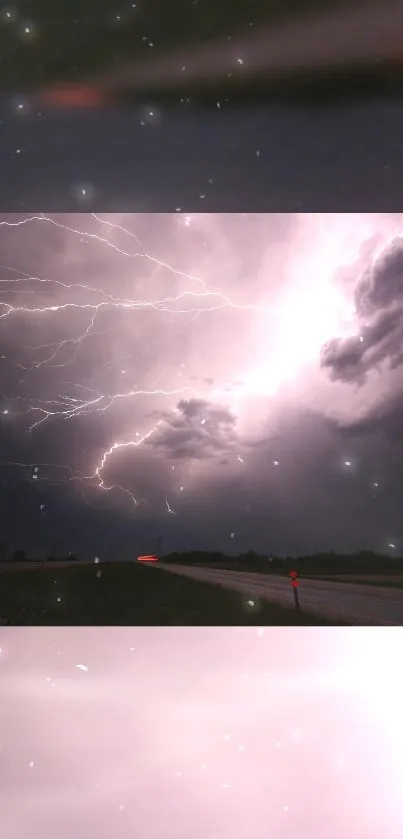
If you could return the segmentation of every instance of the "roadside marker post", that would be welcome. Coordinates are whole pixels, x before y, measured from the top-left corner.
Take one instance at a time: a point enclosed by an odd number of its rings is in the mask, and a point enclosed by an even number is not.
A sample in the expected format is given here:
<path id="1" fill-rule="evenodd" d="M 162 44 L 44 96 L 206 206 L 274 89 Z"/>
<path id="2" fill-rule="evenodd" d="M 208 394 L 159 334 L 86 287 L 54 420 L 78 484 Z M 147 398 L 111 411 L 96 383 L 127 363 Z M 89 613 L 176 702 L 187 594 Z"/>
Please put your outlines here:
<path id="1" fill-rule="evenodd" d="M 299 582 L 297 578 L 298 576 L 298 572 L 294 570 L 291 570 L 289 575 L 291 579 L 291 582 L 293 590 L 295 605 L 296 609 L 299 610 L 300 608 L 299 600 L 298 591 Z"/>

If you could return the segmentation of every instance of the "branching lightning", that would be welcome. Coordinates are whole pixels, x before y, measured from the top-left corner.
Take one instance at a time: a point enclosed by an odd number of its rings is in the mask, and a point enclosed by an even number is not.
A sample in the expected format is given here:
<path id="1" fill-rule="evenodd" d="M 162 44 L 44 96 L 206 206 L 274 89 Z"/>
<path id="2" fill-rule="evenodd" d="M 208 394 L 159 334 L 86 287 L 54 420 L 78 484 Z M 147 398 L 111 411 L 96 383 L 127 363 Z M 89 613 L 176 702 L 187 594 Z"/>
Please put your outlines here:
<path id="1" fill-rule="evenodd" d="M 102 234 L 79 229 L 44 214 L 33 215 L 22 219 L 0 221 L 0 228 L 37 227 L 56 228 L 79 242 L 110 250 L 125 260 L 144 260 L 187 284 L 180 292 L 155 298 L 140 299 L 115 294 L 89 282 L 66 282 L 59 279 L 32 275 L 14 265 L 0 265 L 0 329 L 9 324 L 23 333 L 32 318 L 52 322 L 56 331 L 62 327 L 68 333 L 67 337 L 34 345 L 26 344 L 20 347 L 27 356 L 29 361 L 16 363 L 24 384 L 31 383 L 33 393 L 29 396 L 11 392 L 2 398 L 20 406 L 22 415 L 28 418 L 27 435 L 52 422 L 71 422 L 78 417 L 91 414 L 107 414 L 119 403 L 127 404 L 140 397 L 160 397 L 168 401 L 170 412 L 177 401 L 191 399 L 218 400 L 224 395 L 228 398 L 230 390 L 226 384 L 202 389 L 190 386 L 175 388 L 156 387 L 150 390 L 133 387 L 117 390 L 99 390 L 88 385 L 68 379 L 67 369 L 86 349 L 87 342 L 94 336 L 107 336 L 117 325 L 102 327 L 100 323 L 102 313 L 138 313 L 151 311 L 189 319 L 190 324 L 196 318 L 224 310 L 243 313 L 251 317 L 268 317 L 268 324 L 282 324 L 283 336 L 296 329 L 288 296 L 283 305 L 268 306 L 237 302 L 219 289 L 209 287 L 203 278 L 187 273 L 147 252 L 135 232 L 94 213 L 86 216 L 102 229 Z M 39 475 L 37 465 L 28 463 L 12 463 L 35 479 L 60 484 L 78 481 L 106 492 L 117 490 L 126 495 L 136 507 L 141 501 L 124 485 L 106 482 L 106 467 L 117 451 L 140 447 L 158 431 L 165 420 L 158 419 L 144 432 L 135 431 L 127 438 L 115 438 L 104 451 L 90 473 L 86 474 L 62 464 L 41 464 Z M 312 325 L 333 312 L 334 296 L 319 300 L 320 309 L 308 315 L 306 289 L 302 289 L 301 297 L 293 304 L 295 311 L 304 304 L 306 334 L 312 334 Z M 42 368 L 60 371 L 59 393 L 52 398 L 47 398 L 36 385 Z M 44 292 L 69 298 L 41 306 L 37 298 Z M 134 249 L 120 247 L 110 238 L 118 235 L 136 244 Z M 317 334 L 319 343 L 327 329 L 332 330 L 335 326 L 334 319 L 324 323 Z M 286 354 L 280 341 L 279 352 L 286 355 L 286 375 L 292 367 L 290 350 Z M 248 382 L 235 388 L 236 397 L 248 392 Z M 77 329 L 73 318 L 76 313 L 83 318 L 84 326 Z M 249 386 L 255 389 L 257 376 L 255 370 L 249 379 Z M 166 512 L 176 515 L 166 499 Z M 3 409 L 3 415 L 13 415 L 8 406 Z M 273 365 L 280 370 L 278 358 L 274 358 Z M 320 215 L 320 231 L 323 236 L 323 219 Z M 8 361 L 8 354 L 2 354 L 0 361 Z M 258 375 L 267 377 L 267 367 Z M 266 392 L 271 395 L 274 389 L 267 386 Z M 239 454 L 237 459 L 241 464 L 244 460 Z M 238 380 L 243 371 L 236 371 Z"/>
<path id="2" fill-rule="evenodd" d="M 62 316 L 67 320 L 76 310 L 89 315 L 87 325 L 82 332 L 62 340 L 24 347 L 33 357 L 29 364 L 17 364 L 21 371 L 28 376 L 43 367 L 65 369 L 74 361 L 89 337 L 95 334 L 100 313 L 104 310 L 137 312 L 149 309 L 192 318 L 225 308 L 229 309 L 272 314 L 275 310 L 271 307 L 239 304 L 219 290 L 211 290 L 202 278 L 182 271 L 143 250 L 131 250 L 119 247 L 107 237 L 67 225 L 45 214 L 38 214 L 14 221 L 0 220 L 0 227 L 15 228 L 37 224 L 54 226 L 84 242 L 91 242 L 110 249 L 122 257 L 133 260 L 142 258 L 184 280 L 193 286 L 173 296 L 168 295 L 160 299 L 135 299 L 117 296 L 91 284 L 68 282 L 32 275 L 12 265 L 0 265 L 0 270 L 8 276 L 0 278 L 0 324 L 18 318 L 53 317 Z M 118 401 L 127 401 L 140 396 L 159 396 L 178 400 L 191 398 L 210 399 L 220 395 L 220 389 L 204 392 L 192 387 L 169 389 L 129 389 L 114 393 L 101 392 L 80 383 L 62 380 L 59 386 L 69 386 L 76 394 L 61 392 L 56 399 L 30 398 L 12 393 L 4 397 L 24 404 L 26 414 L 32 417 L 26 433 L 32 433 L 40 426 L 53 421 L 67 421 L 86 414 L 108 411 Z M 103 476 L 108 460 L 120 449 L 140 446 L 152 436 L 164 421 L 159 419 L 145 434 L 136 433 L 134 439 L 113 441 L 103 453 L 92 474 L 87 475 L 60 464 L 41 464 L 41 477 L 35 464 L 13 463 L 35 479 L 59 484 L 77 481 L 86 482 L 108 492 L 117 489 L 128 496 L 136 506 L 140 502 L 128 489 L 119 484 L 106 484 Z M 29 295 L 35 299 L 37 287 L 41 290 L 46 286 L 53 291 L 60 290 L 88 295 L 92 301 L 58 303 L 51 305 L 30 305 L 25 301 Z M 92 218 L 109 231 L 121 233 L 141 246 L 139 238 L 135 233 L 120 225 L 93 213 Z M 7 295 L 17 297 L 17 306 L 6 301 Z M 52 469 L 54 476 L 50 477 L 42 473 L 46 469 Z M 68 359 L 60 360 L 62 352 L 68 350 Z M 166 512 L 174 513 L 166 500 Z M 10 413 L 7 407 L 2 414 Z"/>

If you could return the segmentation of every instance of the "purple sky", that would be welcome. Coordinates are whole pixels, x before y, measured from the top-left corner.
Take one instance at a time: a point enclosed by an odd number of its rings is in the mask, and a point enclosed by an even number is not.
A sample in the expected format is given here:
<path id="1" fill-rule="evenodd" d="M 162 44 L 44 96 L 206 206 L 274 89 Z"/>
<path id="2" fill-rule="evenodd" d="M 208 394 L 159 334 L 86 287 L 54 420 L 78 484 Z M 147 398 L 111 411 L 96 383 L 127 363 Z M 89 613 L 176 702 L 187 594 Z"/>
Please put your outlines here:
<path id="1" fill-rule="evenodd" d="M 403 307 L 402 217 L 394 215 L 246 214 L 147 214 L 2 216 L 0 230 L 2 257 L 0 288 L 2 475 L 7 539 L 16 542 L 23 514 L 29 548 L 42 545 L 99 551 L 101 539 L 106 552 L 136 543 L 137 552 L 154 552 L 156 534 L 162 535 L 165 550 L 188 548 L 303 552 L 319 548 L 341 550 L 367 547 L 400 551 L 400 526 L 402 462 L 401 440 Z"/>
<path id="2" fill-rule="evenodd" d="M 139 834 L 146 839 L 174 837 L 281 839 L 380 839 L 400 839 L 403 832 L 403 811 L 401 805 L 402 748 L 401 723 L 402 687 L 396 671 L 400 643 L 397 630 L 359 629 L 140 628 L 4 628 L 0 630 L 1 735 L 0 740 L 0 798 L 3 834 L 8 839 L 68 839 L 103 839 L 116 834 L 123 839 Z"/>

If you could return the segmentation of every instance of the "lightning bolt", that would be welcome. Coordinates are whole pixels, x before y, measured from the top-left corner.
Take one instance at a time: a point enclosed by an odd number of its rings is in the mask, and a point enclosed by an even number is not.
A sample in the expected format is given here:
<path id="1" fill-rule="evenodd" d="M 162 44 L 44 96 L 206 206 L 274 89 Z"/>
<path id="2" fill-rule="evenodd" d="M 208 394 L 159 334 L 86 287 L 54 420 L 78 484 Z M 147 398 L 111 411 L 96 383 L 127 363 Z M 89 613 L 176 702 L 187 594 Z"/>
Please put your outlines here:
<path id="1" fill-rule="evenodd" d="M 161 397 L 167 401 L 195 399 L 212 400 L 233 395 L 239 398 L 243 389 L 238 384 L 233 391 L 226 384 L 203 390 L 191 386 L 170 389 L 156 386 L 148 390 L 134 386 L 119 390 L 100 390 L 68 378 L 68 369 L 86 349 L 89 341 L 96 336 L 106 337 L 118 326 L 115 319 L 106 327 L 101 317 L 119 314 L 153 312 L 188 319 L 191 324 L 195 318 L 206 317 L 220 311 L 267 315 L 276 320 L 280 314 L 279 307 L 239 303 L 217 288 L 211 288 L 203 278 L 186 272 L 148 252 L 137 234 L 116 222 L 94 213 L 86 215 L 96 232 L 81 229 L 41 213 L 14 220 L 0 219 L 0 227 L 8 231 L 29 227 L 56 230 L 86 246 L 112 252 L 116 258 L 162 270 L 186 285 L 182 291 L 153 298 L 138 298 L 113 292 L 90 282 L 69 281 L 31 274 L 14 265 L 0 264 L 0 329 L 17 327 L 22 335 L 31 322 L 44 324 L 44 329 L 51 325 L 60 339 L 36 344 L 20 343 L 21 359 L 11 362 L 18 370 L 21 384 L 31 388 L 31 393 L 5 393 L 2 398 L 19 405 L 19 416 L 27 417 L 27 434 L 32 434 L 39 428 L 53 422 L 68 422 L 85 415 L 108 414 L 120 403 L 129 404 L 140 397 Z M 122 484 L 108 484 L 105 477 L 109 463 L 118 452 L 141 447 L 158 432 L 165 420 L 160 419 L 151 423 L 147 431 L 134 431 L 128 439 L 116 438 L 100 455 L 89 475 L 63 464 L 43 464 L 9 463 L 37 480 L 58 484 L 77 482 L 106 492 L 119 491 L 137 507 L 142 501 Z M 42 393 L 40 375 L 43 370 L 56 370 L 58 391 L 55 395 Z M 53 300 L 42 306 L 40 295 L 46 293 Z M 120 247 L 112 237 L 121 237 L 126 247 Z M 318 214 L 320 230 L 323 236 L 323 216 Z M 2 412 L 12 419 L 13 412 L 7 407 Z M 167 500 L 165 506 L 167 513 L 174 514 Z M 2 354 L 0 362 L 9 360 L 7 354 Z M 78 315 L 79 327 L 72 319 Z"/>
<path id="2" fill-rule="evenodd" d="M 0 282 L 0 326 L 13 321 L 19 326 L 29 318 L 56 318 L 56 324 L 66 322 L 76 311 L 85 317 L 87 323 L 80 331 L 61 340 L 22 348 L 30 355 L 29 363 L 18 362 L 17 366 L 24 378 L 19 381 L 24 384 L 43 368 L 66 370 L 85 347 L 85 343 L 94 335 L 105 335 L 116 326 L 98 331 L 98 323 L 102 312 L 153 311 L 194 318 L 224 309 L 275 314 L 275 308 L 238 303 L 219 290 L 209 288 L 203 278 L 185 272 L 147 252 L 136 233 L 95 213 L 89 215 L 103 232 L 90 232 L 64 223 L 48 215 L 40 213 L 16 220 L 0 220 L 0 228 L 20 228 L 28 226 L 54 227 L 83 242 L 109 249 L 127 260 L 144 260 L 186 282 L 189 286 L 178 294 L 157 299 L 135 299 L 114 294 L 90 283 L 70 282 L 30 274 L 12 265 L 2 264 Z M 52 421 L 70 421 L 82 415 L 109 412 L 118 401 L 127 402 L 140 396 L 159 396 L 169 399 L 210 399 L 230 392 L 230 388 L 216 388 L 207 392 L 191 387 L 171 389 L 158 388 L 150 390 L 131 388 L 118 392 L 103 392 L 77 382 L 62 379 L 59 383 L 61 391 L 51 400 L 36 395 L 6 394 L 2 397 L 21 404 L 22 414 L 32 418 L 26 430 L 30 435 L 40 427 Z M 15 462 L 7 464 L 23 470 L 34 479 L 59 484 L 77 481 L 93 485 L 106 492 L 117 490 L 126 495 L 136 507 L 141 501 L 123 485 L 106 483 L 104 477 L 108 461 L 117 451 L 140 447 L 156 433 L 163 423 L 162 418 L 142 434 L 136 431 L 134 439 L 115 440 L 103 452 L 92 473 L 88 475 L 62 464 L 40 464 L 40 471 L 36 464 Z M 46 305 L 35 304 L 38 294 L 43 292 L 74 294 L 74 300 Z M 135 243 L 136 249 L 119 246 L 108 237 L 110 233 L 118 233 Z M 175 514 L 166 499 L 166 512 Z M 47 470 L 52 470 L 53 478 L 43 472 Z M 8 360 L 4 354 L 0 360 Z M 2 414 L 10 414 L 6 408 Z"/>

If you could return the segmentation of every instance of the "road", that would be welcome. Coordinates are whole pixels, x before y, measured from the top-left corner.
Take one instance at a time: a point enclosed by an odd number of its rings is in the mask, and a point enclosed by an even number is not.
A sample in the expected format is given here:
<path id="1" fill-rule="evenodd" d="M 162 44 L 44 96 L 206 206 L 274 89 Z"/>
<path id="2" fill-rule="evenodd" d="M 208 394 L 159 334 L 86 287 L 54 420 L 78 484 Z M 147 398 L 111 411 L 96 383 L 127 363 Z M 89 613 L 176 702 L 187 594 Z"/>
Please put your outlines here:
<path id="1" fill-rule="evenodd" d="M 403 589 L 396 589 L 371 585 L 312 580 L 304 578 L 300 580 L 299 597 L 301 608 L 336 620 L 342 620 L 354 625 L 403 625 Z M 184 575 L 194 579 L 217 584 L 225 588 L 241 592 L 251 599 L 260 598 L 286 606 L 294 606 L 293 594 L 289 578 L 280 576 L 197 567 L 163 564 L 152 566 L 169 572 Z"/>

